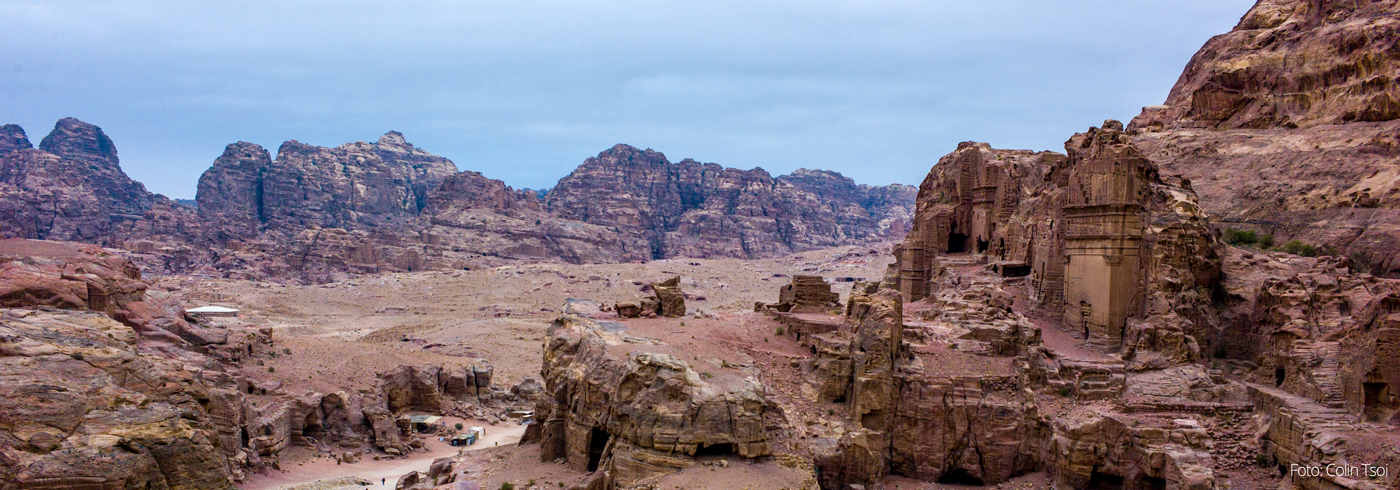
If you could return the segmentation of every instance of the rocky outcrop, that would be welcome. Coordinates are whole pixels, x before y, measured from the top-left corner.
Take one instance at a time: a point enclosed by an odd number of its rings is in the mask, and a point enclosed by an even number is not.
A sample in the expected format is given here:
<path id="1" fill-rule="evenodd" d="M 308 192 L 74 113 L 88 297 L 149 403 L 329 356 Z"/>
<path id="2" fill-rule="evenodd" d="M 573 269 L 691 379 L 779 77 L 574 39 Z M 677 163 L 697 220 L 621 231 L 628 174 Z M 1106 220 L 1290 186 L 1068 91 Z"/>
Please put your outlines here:
<path id="1" fill-rule="evenodd" d="M 228 146 L 223 154 L 201 178 L 197 197 L 199 214 L 205 221 L 222 223 L 221 229 L 232 238 L 247 238 L 264 229 L 296 233 L 312 225 L 352 229 L 390 225 L 419 215 L 428 204 L 430 193 L 457 170 L 451 161 L 416 148 L 396 132 L 389 132 L 374 143 L 359 142 L 328 148 L 288 141 L 281 146 L 275 159 L 269 159 L 267 152 L 257 145 L 239 142 Z"/>
<path id="2" fill-rule="evenodd" d="M 939 254 L 976 253 L 994 260 L 1004 276 L 1029 275 L 1027 297 L 1040 308 L 1060 318 L 1065 327 L 1087 341 L 1116 349 L 1124 347 L 1123 335 L 1130 330 L 1137 339 L 1156 337 L 1146 330 L 1174 329 L 1199 338 L 1214 327 L 1203 288 L 1213 287 L 1220 273 L 1217 243 L 1204 213 L 1200 211 L 1188 182 L 1159 174 L 1157 167 L 1140 153 L 1115 121 L 1106 121 L 1102 128 L 1093 128 L 1066 141 L 1066 155 L 993 150 L 985 144 L 965 143 L 939 161 L 921 186 L 913 230 L 895 250 L 899 289 L 909 301 L 930 296 L 940 273 Z M 1145 342 L 1143 352 L 1158 344 Z M 1170 323 L 1160 319 L 1171 312 Z"/>
<path id="3" fill-rule="evenodd" d="M 1400 3 L 1393 1 L 1349 3 L 1264 0 L 1257 3 L 1231 32 L 1212 38 L 1190 61 L 1163 106 L 1146 107 L 1130 126 L 1136 144 L 1162 169 L 1190 179 L 1203 207 L 1224 226 L 1271 236 L 1277 246 L 1295 240 L 1334 255 L 1352 258 L 1358 268 L 1380 275 L 1400 276 L 1400 235 L 1391 224 L 1397 221 L 1397 176 L 1392 163 L 1400 153 L 1400 25 L 1395 22 Z"/>
<path id="4" fill-rule="evenodd" d="M 0 140 L 0 226 L 0 237 L 66 240 L 115 245 L 112 233 L 123 220 L 141 220 L 156 198 L 139 183 L 132 181 L 120 168 L 116 147 L 100 128 L 72 118 L 65 118 L 57 122 L 53 131 L 42 140 L 38 148 L 32 148 L 22 129 L 13 125 L 6 125 Z"/>
<path id="5" fill-rule="evenodd" d="M 201 403 L 210 400 L 208 389 L 191 370 L 139 353 L 134 346 L 138 338 L 132 328 L 92 312 L 38 312 L 0 309 L 0 402 L 0 456 L 0 481 L 23 488 L 121 488 L 234 489 L 216 427 Z"/>
<path id="6" fill-rule="evenodd" d="M 770 454 L 767 420 L 778 414 L 765 397 L 765 387 L 750 375 L 725 375 L 703 378 L 680 357 L 647 351 L 644 339 L 628 336 L 614 328 L 605 328 L 597 320 L 566 313 L 551 326 L 542 369 L 545 387 L 536 410 L 536 424 L 540 424 L 542 461 L 564 458 L 571 468 L 581 471 L 601 470 L 610 485 L 623 486 L 644 478 L 668 473 L 693 465 L 695 456 L 710 454 L 755 458 Z M 622 354 L 619 346 L 638 346 L 638 351 Z"/>
<path id="7" fill-rule="evenodd" d="M 1132 123 L 1135 129 L 1194 127 L 1229 129 L 1297 128 L 1317 125 L 1400 119 L 1400 26 L 1395 20 L 1400 13 L 1400 3 L 1392 0 L 1356 3 L 1344 2 L 1311 2 L 1296 0 L 1262 0 L 1249 10 L 1231 32 L 1213 37 L 1192 58 L 1171 91 L 1164 106 L 1149 107 Z"/>
<path id="8" fill-rule="evenodd" d="M 794 275 L 790 283 L 779 288 L 779 301 L 774 304 L 764 306 L 782 312 L 805 313 L 826 311 L 839 307 L 839 294 L 831 291 L 831 284 L 826 282 L 821 276 Z"/>
<path id="9" fill-rule="evenodd" d="M 687 159 L 673 164 L 660 152 L 619 145 L 588 159 L 546 196 L 548 210 L 562 217 L 614 228 L 649 245 L 649 258 L 687 257 L 770 257 L 803 250 L 850 243 L 889 234 L 889 225 L 903 216 L 899 210 L 908 191 L 860 187 L 836 173 L 807 171 L 775 179 L 761 169 L 745 171 Z"/>

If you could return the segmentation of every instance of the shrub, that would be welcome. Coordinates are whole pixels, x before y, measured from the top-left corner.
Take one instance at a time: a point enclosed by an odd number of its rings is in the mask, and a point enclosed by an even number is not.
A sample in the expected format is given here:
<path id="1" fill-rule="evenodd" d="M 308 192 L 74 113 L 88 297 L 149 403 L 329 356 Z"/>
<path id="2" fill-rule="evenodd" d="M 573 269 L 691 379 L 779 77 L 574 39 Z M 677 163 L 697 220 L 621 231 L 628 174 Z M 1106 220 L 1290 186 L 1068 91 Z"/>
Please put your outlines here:
<path id="1" fill-rule="evenodd" d="M 780 326 L 776 328 L 776 335 L 783 335 L 784 333 L 784 328 Z"/>
<path id="2" fill-rule="evenodd" d="M 1061 396 L 1065 397 L 1069 397 L 1071 393 L 1071 388 L 1067 385 L 1061 386 L 1059 391 Z"/>
<path id="3" fill-rule="evenodd" d="M 1225 230 L 1224 234 L 1224 238 L 1226 242 L 1232 245 L 1247 245 L 1257 243 L 1259 240 L 1257 233 L 1253 231 L 1238 230 L 1230 228 Z"/>
<path id="4" fill-rule="evenodd" d="M 1270 466 L 1269 461 L 1269 457 L 1265 454 L 1260 453 L 1255 455 L 1254 462 L 1255 466 L 1262 468 L 1266 468 Z"/>
<path id="5" fill-rule="evenodd" d="M 1259 243 L 1260 247 L 1266 249 L 1272 247 L 1274 244 L 1274 236 L 1271 234 L 1263 234 L 1259 239 Z"/>
<path id="6" fill-rule="evenodd" d="M 268 367 L 268 372 L 270 373 L 274 373 L 275 371 L 275 367 Z"/>
<path id="7" fill-rule="evenodd" d="M 464 424 L 460 422 L 459 422 L 454 425 L 455 429 L 459 430 L 459 431 L 464 429 Z"/>
<path id="8" fill-rule="evenodd" d="M 515 487 L 513 483 L 507 482 L 503 482 L 499 488 L 499 490 L 515 490 Z"/>
<path id="9" fill-rule="evenodd" d="M 1287 242 L 1282 246 L 1281 250 L 1287 253 L 1294 254 L 1296 255 L 1300 253 L 1305 245 L 1304 243 L 1300 241 L 1295 239 Z"/>

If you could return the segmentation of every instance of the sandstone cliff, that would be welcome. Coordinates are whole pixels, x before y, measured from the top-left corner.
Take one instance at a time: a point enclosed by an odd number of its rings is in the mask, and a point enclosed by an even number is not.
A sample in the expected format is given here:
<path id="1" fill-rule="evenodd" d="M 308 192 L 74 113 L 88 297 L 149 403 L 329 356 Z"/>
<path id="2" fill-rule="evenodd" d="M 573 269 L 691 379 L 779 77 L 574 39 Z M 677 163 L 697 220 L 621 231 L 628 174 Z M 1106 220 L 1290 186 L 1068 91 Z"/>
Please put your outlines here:
<path id="1" fill-rule="evenodd" d="M 1400 21 L 1400 3 L 1389 1 L 1348 3 L 1265 0 L 1257 3 L 1231 32 L 1214 37 L 1192 58 L 1163 105 L 1148 107 L 1129 125 L 1135 142 L 1164 171 L 1181 174 L 1192 182 L 1203 207 L 1224 226 L 1272 235 L 1278 245 L 1295 240 L 1352 260 L 1358 269 L 1390 276 L 1400 273 L 1400 236 L 1391 224 L 1400 219 L 1396 213 L 1397 179 L 1392 163 L 1400 154 Z"/>
<path id="2" fill-rule="evenodd" d="M 7 237 L 82 241 L 91 243 L 116 244 L 112 232 L 124 221 L 141 219 L 157 199 L 139 183 L 131 180 L 121 169 L 114 143 L 97 127 L 69 117 L 57 122 L 52 132 L 43 139 L 38 148 L 33 148 L 22 129 L 14 125 L 6 125 L 0 131 L 0 222 L 0 235 Z"/>
<path id="3" fill-rule="evenodd" d="M 855 185 L 852 181 L 833 172 L 801 171 L 775 179 L 761 168 L 746 171 L 687 159 L 673 164 L 661 153 L 620 144 L 587 160 L 551 190 L 546 199 L 549 210 L 565 218 L 612 227 L 649 245 L 650 258 L 681 257 L 770 257 L 803 250 L 846 244 L 890 234 L 891 225 L 899 232 L 907 212 L 908 186 L 876 188 Z"/>

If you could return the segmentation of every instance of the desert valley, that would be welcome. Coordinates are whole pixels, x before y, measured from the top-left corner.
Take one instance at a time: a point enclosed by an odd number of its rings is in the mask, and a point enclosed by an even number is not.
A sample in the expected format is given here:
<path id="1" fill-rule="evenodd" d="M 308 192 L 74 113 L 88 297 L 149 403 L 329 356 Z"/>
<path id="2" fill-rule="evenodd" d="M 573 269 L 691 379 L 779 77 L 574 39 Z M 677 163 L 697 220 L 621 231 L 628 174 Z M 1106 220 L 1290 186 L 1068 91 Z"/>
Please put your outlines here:
<path id="1" fill-rule="evenodd" d="M 230 143 L 202 176 L 193 203 L 152 193 L 121 170 L 116 143 L 94 124 L 66 117 L 37 143 L 16 124 L 0 127 L 0 489 L 238 489 L 561 489 L 584 490 L 758 489 L 817 490 L 978 488 L 1083 490 L 1398 489 L 1400 467 L 1400 1 L 1338 2 L 1259 0 L 1233 30 L 1210 39 L 1192 58 L 1162 105 L 1151 105 L 1128 123 L 1111 120 L 1066 137 L 1063 152 L 999 149 L 997 143 L 963 142 L 933 162 L 920 185 L 863 186 L 837 172 L 741 170 L 619 144 L 588 158 L 550 190 L 519 190 L 418 147 L 398 132 L 330 148 L 288 141 L 274 152 L 248 142 Z"/>

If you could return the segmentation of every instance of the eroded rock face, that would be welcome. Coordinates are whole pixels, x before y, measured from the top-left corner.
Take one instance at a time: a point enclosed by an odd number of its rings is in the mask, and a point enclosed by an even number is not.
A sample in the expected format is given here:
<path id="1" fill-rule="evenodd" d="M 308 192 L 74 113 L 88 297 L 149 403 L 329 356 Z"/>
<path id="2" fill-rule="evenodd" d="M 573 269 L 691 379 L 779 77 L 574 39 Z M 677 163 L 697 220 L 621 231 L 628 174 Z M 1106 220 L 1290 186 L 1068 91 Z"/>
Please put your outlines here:
<path id="1" fill-rule="evenodd" d="M 38 148 L 31 148 L 22 128 L 7 124 L 0 142 L 0 220 L 2 237 L 65 240 L 114 245 L 111 232 L 123 220 L 140 219 L 152 205 L 154 198 L 140 183 L 132 181 L 120 168 L 115 146 L 99 127 L 71 118 L 59 120 L 51 133 L 42 140 Z"/>
<path id="2" fill-rule="evenodd" d="M 0 479 L 23 488 L 62 485 L 80 487 L 202 489 L 234 489 L 214 422 L 198 401 L 209 399 L 208 387 L 181 366 L 138 353 L 134 346 L 138 338 L 134 330 L 98 313 L 4 310 L 0 315 L 0 410 L 8 415 L 0 425 Z M 151 378 L 167 382 L 150 383 Z"/>
<path id="3" fill-rule="evenodd" d="M 674 164 L 659 152 L 618 145 L 584 162 L 545 197 L 549 210 L 562 217 L 615 228 L 649 245 L 650 259 L 681 256 L 759 258 L 848 243 L 889 234 L 889 226 L 905 215 L 896 209 L 906 204 L 904 186 L 892 190 L 855 186 L 851 180 L 830 172 L 805 171 L 775 179 L 761 169 L 745 171 L 687 159 Z"/>
<path id="4" fill-rule="evenodd" d="M 1400 13 L 1400 2 L 1380 1 L 1357 3 L 1286 0 L 1259 0 L 1231 32 L 1213 37 L 1194 55 L 1168 96 L 1165 107 L 1149 107 L 1133 123 L 1134 128 L 1205 127 L 1222 129 L 1286 127 L 1290 128 L 1361 121 L 1385 121 L 1400 118 L 1400 33 L 1400 25 L 1394 21 Z"/>
<path id="5" fill-rule="evenodd" d="M 1155 166 L 1133 146 L 1116 121 L 1106 121 L 1103 127 L 1073 136 L 1066 144 L 1067 155 L 993 150 L 985 144 L 965 143 L 935 166 L 921 187 L 913 231 L 895 251 L 899 288 L 907 299 L 918 300 L 932 294 L 940 270 L 938 254 L 985 253 L 1007 276 L 1029 274 L 1028 297 L 1039 306 L 1061 316 L 1066 327 L 1092 343 L 1119 348 L 1130 319 L 1153 318 L 1156 323 L 1134 324 L 1135 339 L 1155 336 L 1142 330 L 1176 329 L 1198 337 L 1213 325 L 1201 288 L 1211 286 L 1221 272 L 1216 240 L 1187 182 L 1161 176 Z M 1169 310 L 1181 313 L 1168 325 L 1159 318 Z"/>
<path id="6" fill-rule="evenodd" d="M 223 154 L 201 178 L 197 200 L 200 216 L 209 221 L 228 221 L 232 231 L 270 229 L 297 232 L 309 226 L 353 228 L 384 225 L 418 215 L 428 205 L 428 195 L 457 170 L 451 161 L 416 148 L 405 141 L 402 134 L 390 131 L 374 143 L 359 142 L 328 148 L 288 141 L 279 148 L 277 158 L 269 161 L 267 152 L 256 145 L 238 143 L 228 146 Z"/>
<path id="7" fill-rule="evenodd" d="M 1231 32 L 1212 38 L 1192 59 L 1162 106 L 1147 107 L 1129 126 L 1136 144 L 1165 171 L 1179 173 L 1190 180 L 1200 197 L 1200 204 L 1224 226 L 1272 235 L 1279 245 L 1293 239 L 1355 260 L 1360 268 L 1379 275 L 1400 275 L 1400 234 L 1390 224 L 1397 221 L 1397 176 L 1392 164 L 1400 152 L 1400 29 L 1395 21 L 1400 5 L 1394 1 L 1352 3 L 1267 0 L 1258 2 Z"/>
<path id="8" fill-rule="evenodd" d="M 573 469 L 584 471 L 603 470 L 612 483 L 619 486 L 693 465 L 697 452 L 754 458 L 770 454 L 766 418 L 774 414 L 762 384 L 751 376 L 704 379 L 681 358 L 642 350 L 621 357 L 616 349 L 628 342 L 623 334 L 603 328 L 595 319 L 565 313 L 550 327 L 542 371 L 545 386 L 536 410 L 537 424 L 541 424 L 541 459 L 547 461 L 563 457 Z"/>

